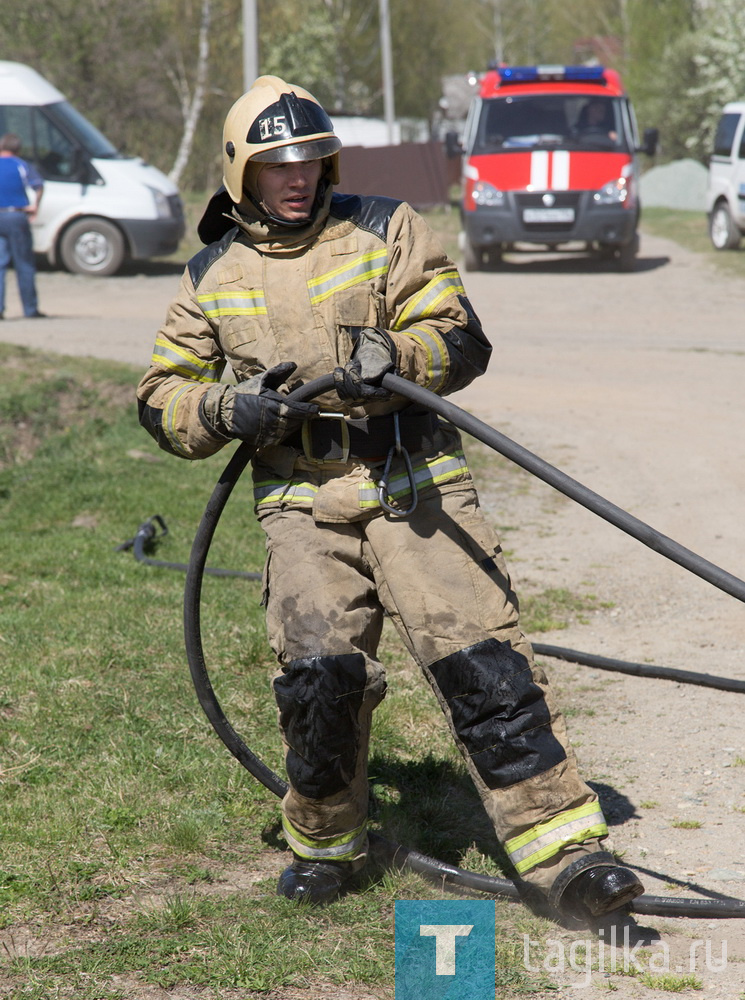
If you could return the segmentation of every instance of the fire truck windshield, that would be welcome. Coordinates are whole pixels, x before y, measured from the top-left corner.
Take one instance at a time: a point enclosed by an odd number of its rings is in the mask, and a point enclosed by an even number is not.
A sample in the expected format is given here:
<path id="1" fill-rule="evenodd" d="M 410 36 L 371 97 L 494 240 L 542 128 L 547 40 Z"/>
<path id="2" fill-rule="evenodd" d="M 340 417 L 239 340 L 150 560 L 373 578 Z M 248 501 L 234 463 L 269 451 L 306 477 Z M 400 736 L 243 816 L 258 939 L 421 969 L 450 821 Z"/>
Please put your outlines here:
<path id="1" fill-rule="evenodd" d="M 482 104 L 478 123 L 473 136 L 472 156 L 500 151 L 539 148 L 558 148 L 576 150 L 629 150 L 620 99 L 602 96 L 569 94 L 539 94 L 485 99 Z"/>

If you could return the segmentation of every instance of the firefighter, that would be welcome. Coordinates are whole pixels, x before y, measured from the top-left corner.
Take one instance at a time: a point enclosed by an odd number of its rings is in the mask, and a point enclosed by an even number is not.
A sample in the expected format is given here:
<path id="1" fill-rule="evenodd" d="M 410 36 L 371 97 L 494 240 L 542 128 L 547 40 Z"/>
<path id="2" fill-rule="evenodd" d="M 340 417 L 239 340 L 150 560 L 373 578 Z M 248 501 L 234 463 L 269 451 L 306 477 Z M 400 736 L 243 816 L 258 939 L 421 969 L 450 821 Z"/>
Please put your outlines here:
<path id="1" fill-rule="evenodd" d="M 580 777 L 564 723 L 518 622 L 518 607 L 497 536 L 481 511 L 457 429 L 382 387 L 381 380 L 390 371 L 443 396 L 463 388 L 485 371 L 491 349 L 454 267 L 421 217 L 405 202 L 337 193 L 340 142 L 326 113 L 309 91 L 264 75 L 233 105 L 225 120 L 223 142 L 224 187 L 211 199 L 198 228 L 206 247 L 190 260 L 156 341 L 151 363 L 138 388 L 141 423 L 167 452 L 189 459 L 208 457 L 235 438 L 251 443 L 254 505 L 267 540 L 264 592 L 268 636 L 279 665 L 272 681 L 290 786 L 282 804 L 282 827 L 294 859 L 278 880 L 278 893 L 294 900 L 325 905 L 344 892 L 367 856 L 367 761 L 371 714 L 385 695 L 386 679 L 377 652 L 384 615 L 388 615 L 433 689 L 489 816 L 526 892 L 541 893 L 559 912 L 587 917 L 618 909 L 644 890 L 636 877 L 599 846 L 608 831 L 596 795 Z M 312 404 L 289 401 L 286 392 L 333 371 L 335 387 Z M 236 385 L 221 380 L 226 364 L 235 375 Z"/>

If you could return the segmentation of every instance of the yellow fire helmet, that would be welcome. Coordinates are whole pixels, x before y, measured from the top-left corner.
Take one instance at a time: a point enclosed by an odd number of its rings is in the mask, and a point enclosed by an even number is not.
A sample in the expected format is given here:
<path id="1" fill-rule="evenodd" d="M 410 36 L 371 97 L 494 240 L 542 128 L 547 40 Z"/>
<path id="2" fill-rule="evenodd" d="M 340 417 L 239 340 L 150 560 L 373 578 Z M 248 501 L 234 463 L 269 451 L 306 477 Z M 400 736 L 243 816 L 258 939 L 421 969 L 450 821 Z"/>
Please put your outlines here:
<path id="1" fill-rule="evenodd" d="M 278 77 L 266 75 L 257 79 L 249 91 L 237 100 L 227 114 L 223 132 L 223 181 L 232 201 L 238 204 L 242 201 L 246 166 L 251 161 L 256 164 L 329 159 L 330 167 L 327 177 L 333 185 L 339 182 L 338 152 L 342 143 L 334 133 L 332 122 L 315 97 L 303 88 L 289 84 Z"/>

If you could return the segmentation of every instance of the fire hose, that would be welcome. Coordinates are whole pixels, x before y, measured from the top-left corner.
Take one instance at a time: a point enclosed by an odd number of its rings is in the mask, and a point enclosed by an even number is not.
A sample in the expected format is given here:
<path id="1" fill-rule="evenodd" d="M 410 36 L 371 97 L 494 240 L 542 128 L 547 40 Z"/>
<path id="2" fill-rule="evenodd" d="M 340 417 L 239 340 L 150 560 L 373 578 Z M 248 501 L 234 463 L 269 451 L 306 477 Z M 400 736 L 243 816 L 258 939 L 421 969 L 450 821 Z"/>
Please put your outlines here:
<path id="1" fill-rule="evenodd" d="M 384 376 L 381 385 L 398 395 L 425 406 L 594 513 L 721 590 L 745 603 L 745 582 L 732 575 L 640 521 L 447 400 L 390 373 Z M 254 452 L 245 441 L 236 449 L 213 490 L 196 533 L 187 570 L 184 599 L 185 644 L 191 675 L 200 704 L 220 739 L 235 758 L 270 791 L 281 798 L 289 786 L 250 750 L 225 716 L 210 680 L 202 646 L 200 612 L 202 579 L 207 571 L 206 560 L 219 519 L 237 482 Z M 520 889 L 510 880 L 472 872 L 442 862 L 388 840 L 372 831 L 369 843 L 377 855 L 395 865 L 457 885 L 493 895 L 520 899 Z M 745 917 L 745 901 L 702 889 L 710 898 L 670 898 L 643 894 L 630 904 L 631 911 L 640 914 L 697 917 Z M 745 682 L 638 664 L 628 664 L 550 646 L 533 645 L 537 653 L 572 660 L 578 655 L 601 669 L 624 669 L 628 673 L 677 679 L 693 677 L 692 683 L 718 682 L 710 685 L 724 690 L 745 692 Z M 333 376 L 329 374 L 297 388 L 289 395 L 296 400 L 309 400 L 333 388 Z"/>

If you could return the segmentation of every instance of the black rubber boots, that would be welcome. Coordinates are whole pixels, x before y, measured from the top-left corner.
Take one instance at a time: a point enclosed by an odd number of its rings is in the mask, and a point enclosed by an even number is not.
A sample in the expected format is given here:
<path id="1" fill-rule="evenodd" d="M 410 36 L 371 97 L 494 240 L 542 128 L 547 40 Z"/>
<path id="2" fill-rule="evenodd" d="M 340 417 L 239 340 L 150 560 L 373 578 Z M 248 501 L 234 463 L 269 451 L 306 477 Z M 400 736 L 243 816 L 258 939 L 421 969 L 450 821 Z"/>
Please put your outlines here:
<path id="1" fill-rule="evenodd" d="M 574 918 L 600 917 L 621 908 L 644 892 L 643 886 L 633 871 L 618 864 L 611 854 L 603 851 L 583 856 L 559 874 L 550 892 L 550 903 L 561 913 Z"/>
<path id="2" fill-rule="evenodd" d="M 352 863 L 328 861 L 319 862 L 309 861 L 295 857 L 293 863 L 283 872 L 278 881 L 277 894 L 299 903 L 315 906 L 327 905 L 342 895 L 347 884 L 353 876 Z"/>

